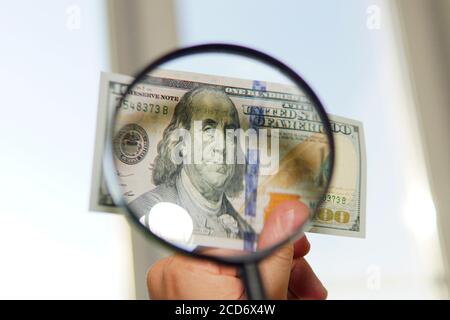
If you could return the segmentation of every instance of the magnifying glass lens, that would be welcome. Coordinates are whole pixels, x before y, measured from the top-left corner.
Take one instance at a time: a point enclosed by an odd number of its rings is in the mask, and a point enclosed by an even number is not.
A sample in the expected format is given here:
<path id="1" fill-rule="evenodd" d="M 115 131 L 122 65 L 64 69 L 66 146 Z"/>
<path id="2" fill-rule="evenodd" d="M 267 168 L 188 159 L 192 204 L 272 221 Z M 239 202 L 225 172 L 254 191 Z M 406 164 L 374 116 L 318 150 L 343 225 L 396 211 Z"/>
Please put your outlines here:
<path id="1" fill-rule="evenodd" d="M 121 88 L 123 96 L 112 119 L 111 139 L 115 184 L 121 202 L 138 222 L 155 236 L 181 249 L 205 254 L 230 256 L 249 255 L 272 248 L 304 231 L 304 220 L 311 220 L 326 190 L 331 175 L 332 151 L 327 119 L 320 103 L 307 85 L 276 65 L 247 53 L 210 50 L 206 52 L 194 52 L 174 57 L 149 69 L 138 77 L 132 85 Z"/>

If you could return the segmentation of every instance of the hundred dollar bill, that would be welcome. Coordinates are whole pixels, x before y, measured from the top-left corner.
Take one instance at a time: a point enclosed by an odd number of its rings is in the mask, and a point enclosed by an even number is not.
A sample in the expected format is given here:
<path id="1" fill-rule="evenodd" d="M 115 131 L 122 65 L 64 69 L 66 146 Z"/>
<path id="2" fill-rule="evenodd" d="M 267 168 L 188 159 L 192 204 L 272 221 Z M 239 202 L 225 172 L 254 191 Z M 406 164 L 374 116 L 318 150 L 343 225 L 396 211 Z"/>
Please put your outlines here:
<path id="1" fill-rule="evenodd" d="M 317 145 L 314 141 L 314 128 L 310 128 L 310 133 L 305 140 L 304 134 L 297 133 L 305 129 L 299 126 L 295 119 L 296 114 L 303 110 L 306 115 L 308 109 L 300 110 L 309 103 L 306 99 L 299 104 L 288 104 L 293 91 L 286 86 L 256 82 L 250 83 L 245 80 L 209 76 L 170 71 L 161 71 L 159 80 L 146 85 L 157 88 L 150 96 L 149 90 L 130 94 L 131 98 L 145 96 L 154 103 L 138 104 L 139 98 L 135 101 L 125 101 L 121 108 L 133 108 L 133 114 L 152 114 L 148 119 L 144 116 L 131 120 L 124 120 L 115 133 L 115 154 L 118 159 L 119 174 L 126 187 L 123 194 L 132 207 L 145 212 L 149 207 L 141 205 L 161 196 L 170 197 L 174 190 L 158 188 L 157 181 L 164 181 L 164 176 L 154 171 L 158 151 L 157 146 L 162 140 L 163 134 L 173 116 L 175 106 L 195 83 L 208 83 L 214 85 L 225 85 L 225 91 L 232 97 L 241 117 L 251 117 L 256 115 L 259 120 L 259 127 L 280 128 L 280 150 L 288 150 L 279 154 L 279 162 L 271 175 L 270 168 L 257 182 L 257 187 L 255 208 L 248 208 L 249 196 L 244 189 L 238 197 L 229 197 L 227 203 L 239 216 L 227 215 L 221 222 L 226 228 L 227 232 L 247 222 L 259 233 L 272 209 L 279 203 L 287 199 L 298 199 L 313 209 L 319 202 L 314 193 L 298 192 L 306 187 L 298 183 L 300 179 L 311 180 L 315 186 L 323 186 L 320 173 L 327 171 L 327 150 L 325 149 L 309 154 L 322 155 L 317 159 L 309 159 L 305 154 Z M 365 237 L 365 152 L 363 127 L 361 122 L 337 116 L 329 115 L 336 144 L 335 165 L 332 181 L 323 203 L 311 224 L 310 232 L 326 234 L 359 237 Z M 91 190 L 90 209 L 94 211 L 111 212 L 120 212 L 122 209 L 116 207 L 109 193 L 103 176 L 102 161 L 110 119 L 128 85 L 133 79 L 127 76 L 109 73 L 101 74 L 96 140 Z M 211 226 L 195 230 L 197 237 L 196 244 L 211 245 Z M 259 102 L 264 104 L 265 116 L 261 116 L 260 109 L 254 107 L 254 100 L 248 104 L 245 96 L 251 84 L 254 96 L 257 92 L 261 97 Z M 241 242 L 235 239 L 220 239 L 221 246 L 238 248 L 242 246 Z M 285 111 L 280 113 L 262 102 L 265 97 L 277 101 L 276 105 Z M 141 148 L 136 149 L 136 144 L 131 143 L 123 149 L 124 141 L 134 140 L 141 142 Z M 186 197 L 194 200 L 192 206 L 202 201 L 195 192 Z M 159 125 L 152 125 L 152 133 L 147 132 L 148 120 Z M 309 164 L 308 168 L 298 168 L 299 160 Z M 202 217 L 194 217 L 203 223 Z M 244 185 L 252 182 L 247 178 Z M 144 213 L 142 222 L 146 223 Z M 189 82 L 184 79 L 196 79 Z M 195 189 L 191 184 L 188 189 Z"/>

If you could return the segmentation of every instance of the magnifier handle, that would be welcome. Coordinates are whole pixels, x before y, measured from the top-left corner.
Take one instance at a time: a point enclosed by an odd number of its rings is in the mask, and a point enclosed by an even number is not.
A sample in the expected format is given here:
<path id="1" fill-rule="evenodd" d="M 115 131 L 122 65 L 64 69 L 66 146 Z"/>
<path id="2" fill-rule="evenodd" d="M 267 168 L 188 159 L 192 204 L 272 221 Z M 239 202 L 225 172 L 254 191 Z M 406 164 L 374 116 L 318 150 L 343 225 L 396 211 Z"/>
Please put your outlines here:
<path id="1" fill-rule="evenodd" d="M 250 300 L 265 300 L 266 298 L 265 292 L 262 281 L 258 266 L 256 263 L 246 263 L 241 266 L 242 277 L 243 279 L 246 291 L 247 297 Z"/>

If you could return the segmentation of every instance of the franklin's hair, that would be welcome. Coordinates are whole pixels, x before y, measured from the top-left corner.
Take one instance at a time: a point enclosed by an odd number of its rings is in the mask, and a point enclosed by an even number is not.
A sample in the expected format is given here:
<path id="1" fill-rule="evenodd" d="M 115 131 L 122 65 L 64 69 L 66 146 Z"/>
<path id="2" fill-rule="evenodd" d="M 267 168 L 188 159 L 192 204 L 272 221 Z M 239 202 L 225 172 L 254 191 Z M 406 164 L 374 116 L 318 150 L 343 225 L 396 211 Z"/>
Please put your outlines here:
<path id="1" fill-rule="evenodd" d="M 191 121 L 194 107 L 192 103 L 196 95 L 203 94 L 209 94 L 217 96 L 218 98 L 227 100 L 233 107 L 236 111 L 235 105 L 225 92 L 213 87 L 206 86 L 202 86 L 185 93 L 175 107 L 173 116 L 170 122 L 163 132 L 163 137 L 158 144 L 157 149 L 157 154 L 153 168 L 153 181 L 155 185 L 165 184 L 169 186 L 175 185 L 176 179 L 181 170 L 183 164 L 176 164 L 172 161 L 171 152 L 182 141 L 182 137 L 173 133 L 178 129 L 184 129 L 189 130 L 191 125 Z M 243 189 L 243 183 L 244 165 L 236 163 L 234 173 L 225 191 L 226 195 L 230 197 L 238 195 Z M 240 128 L 239 120 L 236 116 L 237 128 Z"/>

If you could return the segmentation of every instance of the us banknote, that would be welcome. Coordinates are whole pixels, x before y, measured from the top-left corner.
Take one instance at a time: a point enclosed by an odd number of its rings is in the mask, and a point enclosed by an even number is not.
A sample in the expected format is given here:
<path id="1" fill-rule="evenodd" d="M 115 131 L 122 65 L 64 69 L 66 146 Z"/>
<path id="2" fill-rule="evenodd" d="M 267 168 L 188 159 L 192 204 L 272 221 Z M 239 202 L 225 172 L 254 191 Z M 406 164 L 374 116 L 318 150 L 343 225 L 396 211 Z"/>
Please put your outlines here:
<path id="1" fill-rule="evenodd" d="M 144 212 L 149 209 L 140 205 L 142 199 L 148 196 L 153 197 L 159 180 L 163 181 L 164 177 L 155 178 L 155 166 L 158 150 L 157 146 L 162 140 L 164 132 L 173 116 L 175 107 L 182 97 L 198 83 L 209 83 L 215 85 L 226 84 L 225 91 L 231 96 L 241 118 L 251 119 L 254 115 L 258 120 L 258 127 L 268 127 L 274 132 L 269 134 L 270 138 L 277 132 L 282 152 L 278 156 L 275 168 L 272 163 L 265 167 L 266 171 L 257 182 L 258 187 L 254 191 L 255 196 L 249 196 L 248 190 L 242 190 L 241 196 L 229 197 L 229 205 L 251 225 L 256 232 L 260 231 L 272 209 L 279 203 L 288 199 L 297 199 L 305 203 L 311 208 L 315 208 L 319 200 L 314 192 L 304 192 L 324 185 L 323 172 L 327 172 L 327 147 L 311 152 L 318 144 L 320 137 L 312 127 L 306 138 L 295 117 L 299 110 L 308 115 L 308 110 L 300 110 L 298 106 L 308 104 L 306 97 L 303 104 L 286 104 L 293 92 L 290 88 L 280 85 L 273 87 L 282 95 L 269 97 L 273 100 L 279 99 L 273 108 L 265 105 L 263 99 L 269 96 L 268 84 L 243 80 L 197 75 L 193 76 L 183 72 L 161 71 L 156 82 L 149 81 L 143 91 L 130 95 L 130 99 L 122 101 L 121 109 L 127 108 L 128 115 L 132 114 L 132 120 L 124 118 L 123 123 L 116 123 L 114 151 L 118 166 L 118 174 L 124 187 L 123 195 L 131 206 Z M 361 122 L 329 114 L 336 146 L 333 179 L 322 203 L 311 223 L 310 232 L 335 235 L 358 237 L 365 237 L 365 204 L 366 164 L 363 127 Z M 127 76 L 109 73 L 101 73 L 96 139 L 91 189 L 90 210 L 105 212 L 122 212 L 120 208 L 116 207 L 105 183 L 102 162 L 107 134 L 110 130 L 111 118 L 132 78 Z M 260 113 L 262 108 L 255 108 L 255 99 L 250 105 L 242 96 L 250 86 L 261 95 L 259 104 L 264 106 L 265 114 Z M 211 228 L 196 228 L 197 243 L 208 245 L 213 240 Z M 147 103 L 132 102 L 133 96 L 141 97 L 147 95 Z M 136 149 L 136 144 L 125 145 L 123 141 L 134 140 L 141 141 L 141 148 Z M 238 223 L 224 219 L 223 224 L 232 230 Z M 153 95 L 148 96 L 148 88 L 158 87 Z M 253 199 L 255 203 L 253 208 L 249 208 L 248 204 Z M 231 244 L 234 238 L 227 247 L 239 247 L 240 245 Z M 307 163 L 309 166 L 299 167 L 299 163 Z M 259 172 L 264 169 L 258 161 Z M 195 198 L 195 194 L 189 194 L 189 199 Z M 244 185 L 252 182 L 246 178 Z M 151 122 L 152 132 L 147 131 Z M 286 111 L 279 113 L 277 107 Z M 186 79 L 197 79 L 188 83 Z M 145 213 L 141 222 L 145 223 Z M 310 184 L 300 183 L 308 180 Z M 161 192 L 155 194 L 161 197 Z"/>

